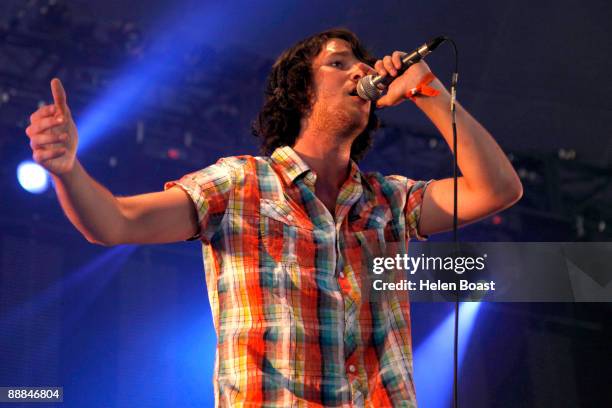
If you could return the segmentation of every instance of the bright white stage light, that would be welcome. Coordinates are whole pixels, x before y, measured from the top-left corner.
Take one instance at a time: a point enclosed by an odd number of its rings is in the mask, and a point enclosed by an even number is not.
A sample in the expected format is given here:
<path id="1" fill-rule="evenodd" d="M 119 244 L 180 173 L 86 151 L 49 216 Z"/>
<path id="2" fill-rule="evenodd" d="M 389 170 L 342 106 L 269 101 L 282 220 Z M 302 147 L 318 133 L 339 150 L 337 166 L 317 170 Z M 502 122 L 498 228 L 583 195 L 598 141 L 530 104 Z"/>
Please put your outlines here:
<path id="1" fill-rule="evenodd" d="M 45 192 L 47 190 L 49 183 L 49 177 L 46 171 L 38 164 L 32 161 L 22 161 L 17 168 L 17 178 L 22 188 L 31 193 L 38 194 Z"/>

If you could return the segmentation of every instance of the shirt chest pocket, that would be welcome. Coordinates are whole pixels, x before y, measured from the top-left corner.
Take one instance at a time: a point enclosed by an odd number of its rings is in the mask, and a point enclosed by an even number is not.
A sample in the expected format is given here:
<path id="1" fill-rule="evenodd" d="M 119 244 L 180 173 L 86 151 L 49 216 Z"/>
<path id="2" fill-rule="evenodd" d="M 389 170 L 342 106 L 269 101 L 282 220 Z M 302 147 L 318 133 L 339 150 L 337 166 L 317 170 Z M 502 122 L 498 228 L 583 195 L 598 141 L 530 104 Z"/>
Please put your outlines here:
<path id="1" fill-rule="evenodd" d="M 364 271 L 373 271 L 374 262 L 380 262 L 385 258 L 396 258 L 398 255 L 402 257 L 406 252 L 406 241 L 396 223 L 393 222 L 391 212 L 385 207 L 380 206 L 368 209 L 352 226 L 346 236 L 346 248 L 347 258 L 351 260 L 351 263 L 354 268 L 360 268 Z"/>
<path id="2" fill-rule="evenodd" d="M 278 201 L 267 199 L 260 199 L 260 218 L 259 223 L 261 242 L 260 258 L 264 263 L 273 264 L 297 264 L 301 267 L 309 268 L 314 266 L 317 246 L 312 222 L 304 212 L 298 210 L 285 201 Z"/>

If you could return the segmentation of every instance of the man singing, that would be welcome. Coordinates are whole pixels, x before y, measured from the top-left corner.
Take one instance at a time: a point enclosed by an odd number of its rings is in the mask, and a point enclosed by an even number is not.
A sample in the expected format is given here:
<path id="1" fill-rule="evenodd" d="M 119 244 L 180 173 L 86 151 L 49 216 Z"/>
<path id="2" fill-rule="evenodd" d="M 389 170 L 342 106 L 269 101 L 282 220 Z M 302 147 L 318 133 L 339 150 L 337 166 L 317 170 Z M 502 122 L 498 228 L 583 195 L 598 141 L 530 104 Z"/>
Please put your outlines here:
<path id="1" fill-rule="evenodd" d="M 356 95 L 357 81 L 368 74 L 399 76 L 401 51 L 374 61 L 351 31 L 336 29 L 313 35 L 285 51 L 277 60 L 268 79 L 264 105 L 253 127 L 262 142 L 264 157 L 243 156 L 222 158 L 215 164 L 166 184 L 165 191 L 128 197 L 116 197 L 89 176 L 76 158 L 78 134 L 60 80 L 51 81 L 54 103 L 37 109 L 26 132 L 30 139 L 34 159 L 52 174 L 60 203 L 71 222 L 92 243 L 111 245 L 126 243 L 164 243 L 196 238 L 202 242 L 207 284 L 218 342 L 214 382 L 217 406 L 267 407 L 320 406 L 415 407 L 409 308 L 402 296 L 388 295 L 376 302 L 368 302 L 361 280 L 373 255 L 405 253 L 408 241 L 453 228 L 453 179 L 424 182 L 402 177 L 360 172 L 357 162 L 371 145 L 371 138 L 378 125 L 372 104 Z M 522 196 L 522 186 L 514 170 L 493 137 L 459 104 L 456 111 L 460 171 L 458 217 L 461 226 L 509 207 Z M 452 138 L 449 93 L 422 61 L 396 78 L 376 107 L 390 107 L 410 99 L 433 122 L 449 145 Z"/>

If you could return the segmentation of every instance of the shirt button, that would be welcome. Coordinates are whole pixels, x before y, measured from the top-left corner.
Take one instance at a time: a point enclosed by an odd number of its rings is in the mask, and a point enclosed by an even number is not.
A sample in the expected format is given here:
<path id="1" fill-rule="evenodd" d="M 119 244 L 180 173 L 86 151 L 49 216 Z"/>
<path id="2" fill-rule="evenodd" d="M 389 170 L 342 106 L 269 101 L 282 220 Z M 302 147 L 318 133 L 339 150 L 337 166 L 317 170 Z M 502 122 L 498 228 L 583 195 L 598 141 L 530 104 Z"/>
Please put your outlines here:
<path id="1" fill-rule="evenodd" d="M 353 365 L 349 365 L 349 370 L 352 374 L 353 373 L 356 371 L 356 367 Z"/>

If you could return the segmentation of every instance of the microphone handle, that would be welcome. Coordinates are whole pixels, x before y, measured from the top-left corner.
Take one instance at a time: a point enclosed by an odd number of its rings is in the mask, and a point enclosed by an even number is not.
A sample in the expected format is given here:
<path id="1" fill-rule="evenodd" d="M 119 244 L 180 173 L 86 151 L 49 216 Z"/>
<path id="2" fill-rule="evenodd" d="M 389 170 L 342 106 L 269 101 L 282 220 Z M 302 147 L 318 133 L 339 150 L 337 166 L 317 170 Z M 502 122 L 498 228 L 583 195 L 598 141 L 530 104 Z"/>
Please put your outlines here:
<path id="1" fill-rule="evenodd" d="M 411 66 L 417 63 L 423 59 L 427 55 L 433 51 L 425 44 L 419 48 L 411 53 L 406 55 L 401 58 L 402 66 L 401 68 L 397 70 L 398 74 L 396 77 L 388 76 L 377 76 L 371 81 L 375 86 L 380 84 L 386 87 L 396 78 L 402 74 Z"/>

